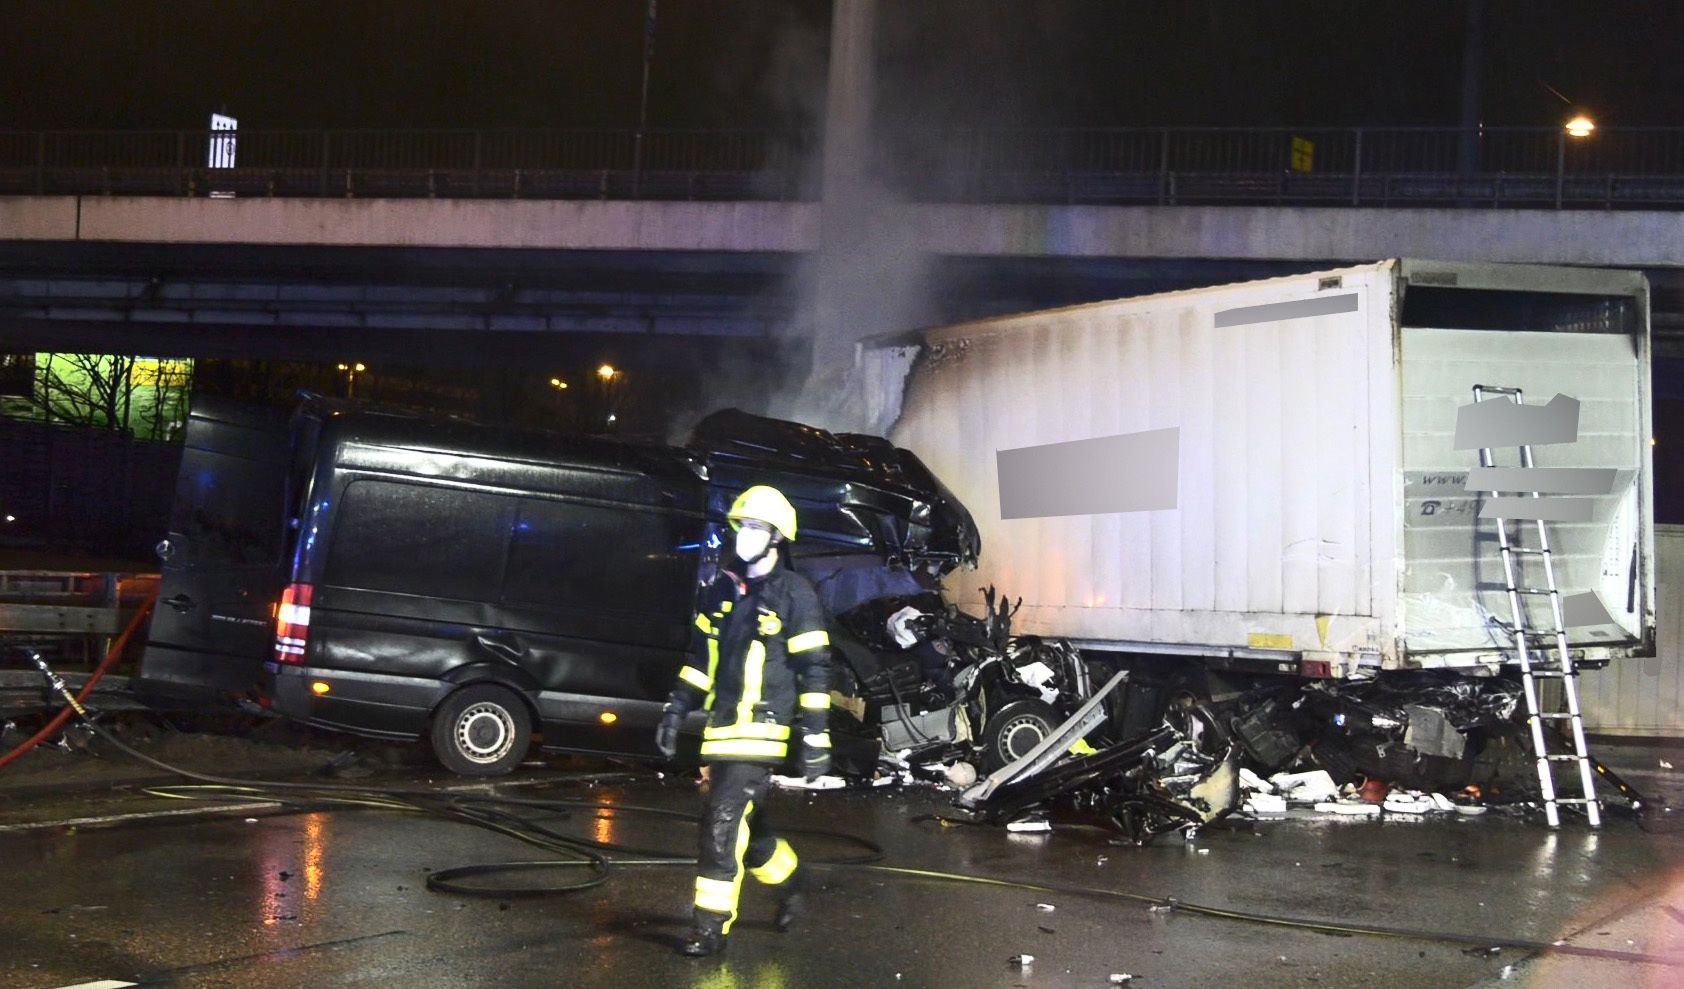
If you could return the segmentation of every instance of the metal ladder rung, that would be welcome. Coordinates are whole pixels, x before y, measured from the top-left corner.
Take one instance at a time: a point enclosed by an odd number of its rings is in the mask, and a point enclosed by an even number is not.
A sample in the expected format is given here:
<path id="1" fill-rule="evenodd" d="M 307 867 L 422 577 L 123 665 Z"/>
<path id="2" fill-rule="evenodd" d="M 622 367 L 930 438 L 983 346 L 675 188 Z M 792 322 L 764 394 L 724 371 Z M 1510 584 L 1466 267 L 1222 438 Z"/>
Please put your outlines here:
<path id="1" fill-rule="evenodd" d="M 1597 798 L 1577 798 L 1557 797 L 1555 801 L 1557 804 L 1578 805 L 1586 805 L 1594 803 L 1601 803 Z"/>
<path id="2" fill-rule="evenodd" d="M 1554 595 L 1559 593 L 1556 589 L 1550 588 L 1517 587 L 1509 589 L 1517 593 L 1528 595 L 1543 596 Z"/>
<path id="3" fill-rule="evenodd" d="M 1568 720 L 1576 716 L 1566 712 L 1545 712 L 1534 716 L 1544 720 Z"/>
<path id="4" fill-rule="evenodd" d="M 1585 757 L 1574 754 L 1549 754 L 1544 757 L 1550 761 L 1564 762 L 1571 761 L 1578 761 Z"/>
<path id="5" fill-rule="evenodd" d="M 1530 548 L 1510 547 L 1505 551 L 1515 555 L 1536 556 L 1549 555 L 1551 551 Z"/>
<path id="6" fill-rule="evenodd" d="M 1576 674 L 1559 670 L 1545 669 L 1522 670 L 1523 676 L 1529 676 L 1539 679 L 1565 679 Z"/>

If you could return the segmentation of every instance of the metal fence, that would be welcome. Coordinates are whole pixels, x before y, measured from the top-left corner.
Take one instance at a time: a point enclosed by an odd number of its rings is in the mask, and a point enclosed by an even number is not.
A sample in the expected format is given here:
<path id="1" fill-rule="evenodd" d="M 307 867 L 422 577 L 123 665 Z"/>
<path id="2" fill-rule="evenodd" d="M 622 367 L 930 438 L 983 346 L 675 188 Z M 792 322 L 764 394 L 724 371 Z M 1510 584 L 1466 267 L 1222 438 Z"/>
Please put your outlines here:
<path id="1" fill-rule="evenodd" d="M 1684 128 L 1607 128 L 1578 139 L 1557 128 L 1317 128 L 1040 129 L 927 129 L 880 134 L 873 165 L 885 187 L 915 201 L 1193 204 L 1264 202 L 1361 205 L 1684 208 Z M 234 137 L 237 168 L 209 168 L 212 154 L 228 152 L 226 131 L 0 132 L 0 194 L 351 196 L 702 199 L 814 199 L 818 194 L 819 136 L 810 131 L 578 130 L 242 130 Z"/>

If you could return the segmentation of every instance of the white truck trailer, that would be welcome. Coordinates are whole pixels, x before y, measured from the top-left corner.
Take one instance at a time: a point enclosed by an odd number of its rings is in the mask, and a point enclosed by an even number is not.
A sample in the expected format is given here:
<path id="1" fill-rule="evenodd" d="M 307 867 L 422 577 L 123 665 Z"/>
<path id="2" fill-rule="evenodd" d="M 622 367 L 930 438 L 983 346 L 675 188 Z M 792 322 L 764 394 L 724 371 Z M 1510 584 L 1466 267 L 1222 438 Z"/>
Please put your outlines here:
<path id="1" fill-rule="evenodd" d="M 1491 669 L 1512 656 L 1512 621 L 1495 522 L 1480 515 L 1502 490 L 1575 492 L 1542 512 L 1568 519 L 1547 522 L 1556 585 L 1575 605 L 1568 619 L 1571 648 L 1584 663 L 1654 653 L 1654 537 L 1652 521 L 1648 287 L 1641 273 L 1573 268 L 1393 260 L 1364 266 L 996 318 L 927 331 L 916 345 L 878 348 L 868 377 L 890 383 L 872 400 L 899 413 L 890 437 L 921 456 L 974 513 L 983 540 L 979 569 L 949 576 L 950 598 L 973 607 L 988 584 L 1024 601 L 1015 630 L 1071 638 L 1087 651 L 1195 657 L 1215 668 L 1339 678 L 1367 669 Z M 1506 477 L 1479 491 L 1478 449 L 1457 444 L 1459 410 L 1475 401 L 1475 385 L 1520 389 L 1524 404 L 1552 409 L 1521 413 L 1576 428 L 1534 438 L 1533 467 L 1592 469 Z M 1543 558 L 1516 556 L 1517 584 L 1544 585 Z M 1531 627 L 1554 628 L 1548 596 L 1527 596 Z M 1507 533 L 1521 547 L 1537 548 L 1536 524 L 1510 521 Z M 1521 467 L 1516 446 L 1493 450 L 1497 467 Z M 892 371 L 911 361 L 903 393 Z M 1492 443 L 1523 440 L 1513 429 Z"/>

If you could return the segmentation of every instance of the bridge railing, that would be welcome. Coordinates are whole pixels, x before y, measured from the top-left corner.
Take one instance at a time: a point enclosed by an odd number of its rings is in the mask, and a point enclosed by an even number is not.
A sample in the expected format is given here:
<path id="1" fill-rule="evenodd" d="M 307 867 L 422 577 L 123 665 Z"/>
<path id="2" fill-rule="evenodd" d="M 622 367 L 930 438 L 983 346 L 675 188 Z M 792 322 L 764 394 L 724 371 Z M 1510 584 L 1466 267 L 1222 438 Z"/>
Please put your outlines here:
<path id="1" fill-rule="evenodd" d="M 880 134 L 873 164 L 885 188 L 914 201 L 1129 204 L 1259 203 L 1406 206 L 1684 208 L 1684 128 L 1605 128 L 1578 139 L 1557 128 L 1484 128 L 1471 135 L 1457 128 L 1275 128 L 921 129 Z M 692 130 L 246 130 L 233 135 L 205 130 L 0 132 L 0 194 L 480 197 L 646 199 L 812 199 L 818 196 L 820 137 L 812 131 Z M 208 167 L 233 158 L 236 167 Z"/>

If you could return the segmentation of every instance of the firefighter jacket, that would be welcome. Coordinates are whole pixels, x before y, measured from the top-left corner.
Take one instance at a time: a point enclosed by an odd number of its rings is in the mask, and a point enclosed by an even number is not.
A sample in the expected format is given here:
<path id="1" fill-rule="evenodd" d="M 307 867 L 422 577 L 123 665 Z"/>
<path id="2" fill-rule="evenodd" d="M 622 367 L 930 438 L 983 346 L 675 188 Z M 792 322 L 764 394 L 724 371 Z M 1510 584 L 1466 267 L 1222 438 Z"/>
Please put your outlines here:
<path id="1" fill-rule="evenodd" d="M 677 694 L 694 692 L 705 696 L 704 706 L 710 712 L 700 749 L 703 761 L 732 761 L 779 764 L 789 755 L 794 724 L 817 745 L 829 746 L 827 727 L 830 702 L 829 638 L 823 611 L 811 583 L 782 564 L 766 576 L 744 582 L 724 570 L 700 594 L 692 656 L 680 672 Z"/>

